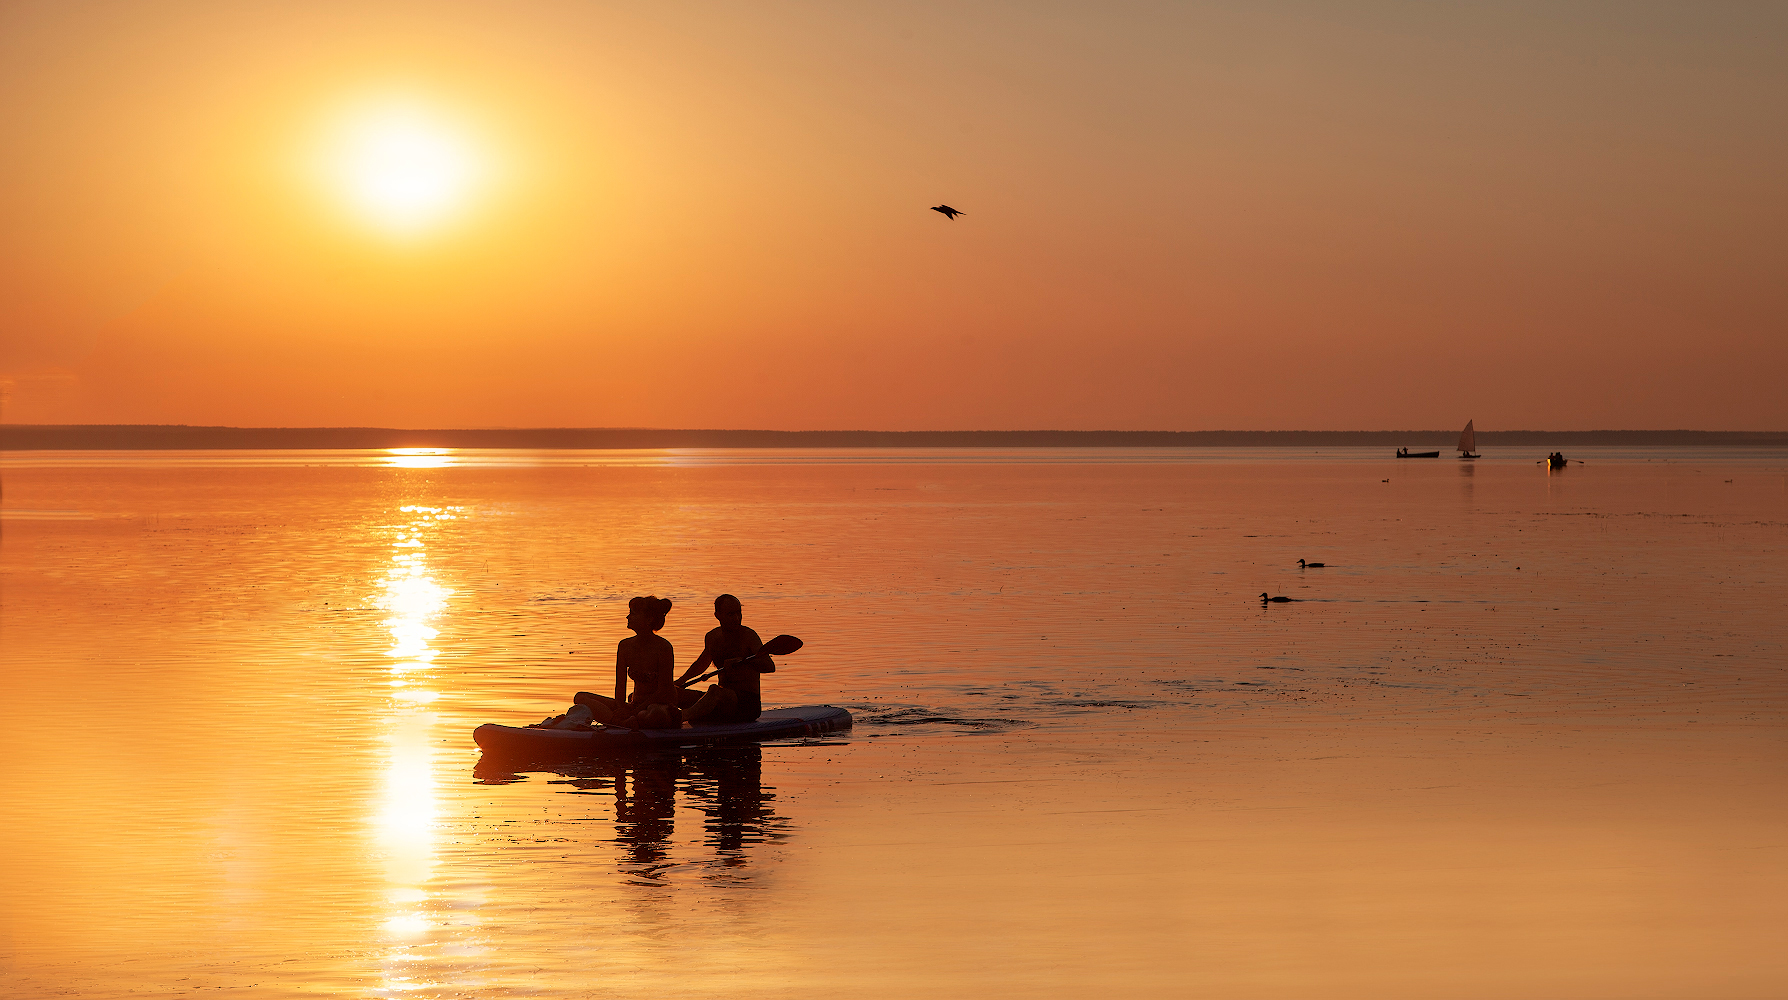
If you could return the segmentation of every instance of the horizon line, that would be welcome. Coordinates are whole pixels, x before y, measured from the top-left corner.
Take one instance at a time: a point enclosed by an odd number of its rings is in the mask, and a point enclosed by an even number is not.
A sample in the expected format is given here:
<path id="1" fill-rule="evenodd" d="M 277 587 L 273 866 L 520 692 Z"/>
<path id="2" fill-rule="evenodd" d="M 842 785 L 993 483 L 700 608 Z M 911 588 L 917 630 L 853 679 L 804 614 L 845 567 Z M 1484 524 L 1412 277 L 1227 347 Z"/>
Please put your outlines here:
<path id="1" fill-rule="evenodd" d="M 197 450 L 355 450 L 411 448 L 521 450 L 774 449 L 799 448 L 995 448 L 1377 447 L 1434 450 L 1454 448 L 1459 432 L 1450 430 L 1322 431 L 1304 430 L 1111 431 L 1107 430 L 911 431 L 627 428 L 500 428 L 252 427 L 176 424 L 0 424 L 0 451 Z M 1676 430 L 1476 431 L 1479 446 L 1556 448 L 1589 446 L 1714 447 L 1788 447 L 1788 432 Z"/>
<path id="2" fill-rule="evenodd" d="M 642 425 L 499 425 L 404 427 L 368 424 L 250 425 L 170 423 L 0 423 L 0 430 L 157 429 L 256 431 L 381 431 L 403 433 L 453 432 L 638 432 L 663 433 L 784 434 L 1108 434 L 1131 435 L 1263 434 L 1311 434 L 1460 433 L 1442 428 L 1317 429 L 1313 428 L 1212 428 L 1208 429 L 1024 428 L 1009 429 L 961 428 L 904 429 L 840 428 L 781 429 L 771 428 L 669 427 Z M 1557 429 L 1515 428 L 1496 430 L 1475 429 L 1477 434 L 1607 434 L 1788 435 L 1788 430 L 1722 430 L 1679 427 L 1639 428 L 1602 427 Z"/>

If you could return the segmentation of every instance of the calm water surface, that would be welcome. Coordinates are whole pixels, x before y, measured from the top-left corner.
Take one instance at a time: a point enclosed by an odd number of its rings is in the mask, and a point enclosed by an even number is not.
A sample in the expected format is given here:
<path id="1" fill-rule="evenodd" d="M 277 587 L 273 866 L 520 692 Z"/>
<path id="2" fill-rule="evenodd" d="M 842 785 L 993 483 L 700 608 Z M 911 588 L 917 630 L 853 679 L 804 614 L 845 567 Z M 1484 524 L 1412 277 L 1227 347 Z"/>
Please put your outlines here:
<path id="1" fill-rule="evenodd" d="M 1063 451 L 6 453 L 0 566 L 5 775 L 1 987 L 14 996 L 769 997 L 806 989 L 857 997 L 1507 997 L 1762 997 L 1788 994 L 1788 624 L 1788 453 L 1584 449 L 1586 464 L 1549 474 L 1529 457 L 1393 461 L 1379 451 Z M 839 738 L 517 772 L 481 759 L 469 733 L 481 721 L 533 722 L 609 681 L 628 597 L 652 592 L 677 602 L 664 634 L 689 663 L 721 591 L 743 597 L 748 625 L 808 641 L 766 684 L 766 704 L 842 704 L 858 724 Z"/>

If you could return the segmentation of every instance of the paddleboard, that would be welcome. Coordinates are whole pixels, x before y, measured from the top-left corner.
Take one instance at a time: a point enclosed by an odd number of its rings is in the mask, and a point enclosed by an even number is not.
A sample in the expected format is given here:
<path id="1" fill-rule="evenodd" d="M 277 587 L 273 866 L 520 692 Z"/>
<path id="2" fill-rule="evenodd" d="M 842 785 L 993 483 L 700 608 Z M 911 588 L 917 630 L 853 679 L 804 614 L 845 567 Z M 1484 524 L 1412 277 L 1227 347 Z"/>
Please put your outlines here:
<path id="1" fill-rule="evenodd" d="M 619 727 L 597 727 L 590 729 L 546 729 L 487 724 L 475 728 L 472 738 L 486 753 L 516 755 L 559 755 L 570 756 L 649 748 L 662 748 L 815 736 L 851 728 L 850 712 L 833 706 L 803 706 L 764 711 L 755 722 L 717 725 L 685 725 L 679 729 L 631 729 Z"/>

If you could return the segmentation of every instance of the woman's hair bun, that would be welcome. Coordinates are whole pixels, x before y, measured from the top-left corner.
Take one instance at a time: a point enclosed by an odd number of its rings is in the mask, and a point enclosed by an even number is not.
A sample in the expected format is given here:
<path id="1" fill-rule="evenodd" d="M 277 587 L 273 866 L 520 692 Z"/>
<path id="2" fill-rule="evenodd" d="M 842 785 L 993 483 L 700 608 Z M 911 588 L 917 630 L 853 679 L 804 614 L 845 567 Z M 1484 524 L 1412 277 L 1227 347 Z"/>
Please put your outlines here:
<path id="1" fill-rule="evenodd" d="M 630 612 L 639 613 L 650 622 L 656 622 L 651 627 L 655 630 L 663 627 L 665 618 L 674 604 L 671 600 L 658 598 L 654 595 L 633 597 L 628 604 Z"/>

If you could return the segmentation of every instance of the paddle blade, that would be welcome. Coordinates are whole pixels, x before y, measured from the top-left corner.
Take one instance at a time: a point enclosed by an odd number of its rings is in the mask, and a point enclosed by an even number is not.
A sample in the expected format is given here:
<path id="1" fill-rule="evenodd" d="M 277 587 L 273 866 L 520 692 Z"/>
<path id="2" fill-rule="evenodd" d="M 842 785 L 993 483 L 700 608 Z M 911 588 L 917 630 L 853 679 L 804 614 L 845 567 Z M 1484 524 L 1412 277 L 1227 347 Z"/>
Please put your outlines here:
<path id="1" fill-rule="evenodd" d="M 802 648 L 804 642 L 795 636 L 783 634 L 775 637 L 764 644 L 761 651 L 774 656 L 781 656 L 790 654 Z"/>

